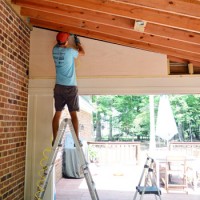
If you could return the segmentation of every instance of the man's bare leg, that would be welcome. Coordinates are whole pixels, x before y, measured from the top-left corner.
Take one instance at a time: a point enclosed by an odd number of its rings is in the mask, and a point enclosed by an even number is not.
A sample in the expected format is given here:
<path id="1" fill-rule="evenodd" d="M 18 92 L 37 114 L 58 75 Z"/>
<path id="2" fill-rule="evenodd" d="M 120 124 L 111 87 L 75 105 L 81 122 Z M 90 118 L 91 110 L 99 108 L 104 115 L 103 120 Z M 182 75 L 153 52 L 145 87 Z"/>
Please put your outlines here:
<path id="1" fill-rule="evenodd" d="M 59 122 L 61 115 L 62 112 L 60 111 L 56 111 L 56 112 L 53 118 L 52 123 L 53 134 L 53 138 L 52 145 L 53 145 L 56 139 L 56 138 L 58 131 L 59 126 Z"/>
<path id="2" fill-rule="evenodd" d="M 72 122 L 74 129 L 76 135 L 78 140 L 79 140 L 79 124 L 78 120 L 77 113 L 76 111 L 71 111 L 73 112 L 70 112 Z"/>

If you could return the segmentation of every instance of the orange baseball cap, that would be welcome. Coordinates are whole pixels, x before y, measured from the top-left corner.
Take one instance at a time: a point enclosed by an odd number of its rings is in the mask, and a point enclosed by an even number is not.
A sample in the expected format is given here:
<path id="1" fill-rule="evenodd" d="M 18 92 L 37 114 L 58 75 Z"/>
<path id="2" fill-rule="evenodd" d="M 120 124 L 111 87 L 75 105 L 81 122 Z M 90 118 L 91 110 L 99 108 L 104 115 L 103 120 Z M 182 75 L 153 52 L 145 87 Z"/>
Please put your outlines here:
<path id="1" fill-rule="evenodd" d="M 57 42 L 61 44 L 65 43 L 68 39 L 70 35 L 69 33 L 65 32 L 59 32 L 56 37 Z"/>

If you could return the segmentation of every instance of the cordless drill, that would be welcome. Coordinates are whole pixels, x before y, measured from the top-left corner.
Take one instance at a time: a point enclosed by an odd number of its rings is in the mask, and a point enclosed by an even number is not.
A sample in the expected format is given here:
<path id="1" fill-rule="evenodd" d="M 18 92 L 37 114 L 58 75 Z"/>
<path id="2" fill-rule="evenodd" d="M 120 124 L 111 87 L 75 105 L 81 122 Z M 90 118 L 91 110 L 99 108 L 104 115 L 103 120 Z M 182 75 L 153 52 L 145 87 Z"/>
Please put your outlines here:
<path id="1" fill-rule="evenodd" d="M 78 47 L 78 44 L 80 44 L 80 41 L 78 37 L 76 37 L 78 36 L 74 34 L 74 40 L 77 47 Z"/>

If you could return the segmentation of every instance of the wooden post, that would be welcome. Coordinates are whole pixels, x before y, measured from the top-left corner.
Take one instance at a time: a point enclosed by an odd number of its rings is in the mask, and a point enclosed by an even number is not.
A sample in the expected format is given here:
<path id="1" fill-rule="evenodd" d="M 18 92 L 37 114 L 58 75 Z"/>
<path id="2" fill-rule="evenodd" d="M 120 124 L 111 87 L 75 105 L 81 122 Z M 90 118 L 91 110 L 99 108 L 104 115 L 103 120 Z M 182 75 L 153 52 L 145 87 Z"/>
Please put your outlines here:
<path id="1" fill-rule="evenodd" d="M 189 74 L 194 74 L 194 70 L 193 65 L 194 64 L 190 63 L 189 62 L 188 67 Z"/>

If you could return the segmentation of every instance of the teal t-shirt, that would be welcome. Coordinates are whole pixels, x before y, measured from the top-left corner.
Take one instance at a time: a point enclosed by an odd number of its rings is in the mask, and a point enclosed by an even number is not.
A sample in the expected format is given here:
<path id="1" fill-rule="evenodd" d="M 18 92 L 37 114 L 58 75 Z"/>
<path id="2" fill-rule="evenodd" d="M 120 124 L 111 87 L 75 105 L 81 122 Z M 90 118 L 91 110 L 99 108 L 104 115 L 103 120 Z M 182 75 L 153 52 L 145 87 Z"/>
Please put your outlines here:
<path id="1" fill-rule="evenodd" d="M 75 64 L 74 59 L 77 58 L 78 54 L 78 51 L 74 49 L 70 48 L 66 48 L 60 47 L 57 45 L 55 45 L 53 49 L 53 57 L 56 67 L 56 84 L 58 84 L 68 86 L 77 86 L 76 75 L 75 68 Z"/>

